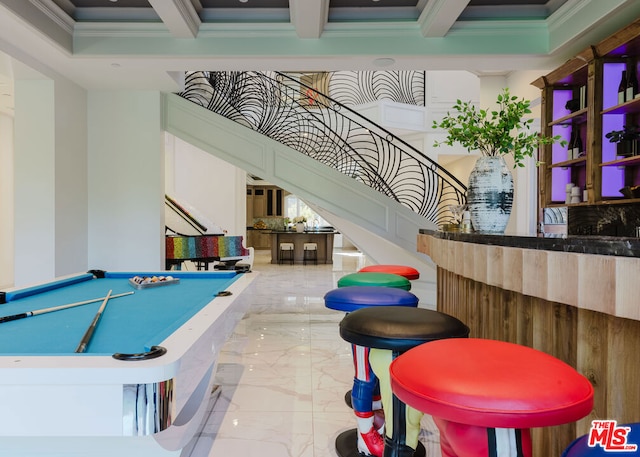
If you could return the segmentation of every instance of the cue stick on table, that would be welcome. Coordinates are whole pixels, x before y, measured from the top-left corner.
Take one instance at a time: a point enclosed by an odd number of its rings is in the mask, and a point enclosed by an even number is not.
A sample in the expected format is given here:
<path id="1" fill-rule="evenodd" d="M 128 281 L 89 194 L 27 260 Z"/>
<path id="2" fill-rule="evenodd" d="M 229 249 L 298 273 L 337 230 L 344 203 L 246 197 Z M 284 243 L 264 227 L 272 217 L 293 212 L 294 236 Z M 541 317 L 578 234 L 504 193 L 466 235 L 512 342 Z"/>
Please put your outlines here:
<path id="1" fill-rule="evenodd" d="M 93 299 L 52 307 L 11 315 L 3 317 L 0 317 L 0 323 L 2 323 L 20 319 L 38 315 L 57 311 L 100 301 L 105 299 L 105 297 L 101 297 L 99 298 Z M 111 299 L 133 294 L 135 292 L 131 291 L 129 292 L 113 295 L 110 297 Z"/>
<path id="2" fill-rule="evenodd" d="M 112 290 L 109 291 L 90 325 L 87 329 L 84 335 L 75 351 L 77 353 L 81 353 L 85 352 L 87 346 L 98 324 L 100 318 L 112 293 Z"/>

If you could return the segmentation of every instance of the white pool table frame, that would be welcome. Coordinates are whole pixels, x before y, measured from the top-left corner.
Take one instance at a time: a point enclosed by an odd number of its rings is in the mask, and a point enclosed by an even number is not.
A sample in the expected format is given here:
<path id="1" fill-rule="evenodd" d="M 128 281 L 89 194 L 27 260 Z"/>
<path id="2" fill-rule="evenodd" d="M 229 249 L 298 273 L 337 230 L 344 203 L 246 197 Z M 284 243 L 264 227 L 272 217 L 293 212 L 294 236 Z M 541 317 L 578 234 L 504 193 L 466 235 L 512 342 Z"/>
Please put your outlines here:
<path id="1" fill-rule="evenodd" d="M 227 288 L 233 294 L 226 297 L 217 297 L 159 345 L 167 348 L 167 353 L 158 358 L 140 361 L 120 361 L 108 356 L 75 355 L 71 356 L 0 356 L 0 403 L 4 412 L 0 417 L 0 455 L 5 455 L 3 447 L 20 456 L 63 455 L 85 442 L 92 446 L 104 447 L 104 442 L 114 446 L 120 456 L 125 457 L 120 447 L 136 449 L 131 455 L 143 456 L 147 446 L 151 456 L 179 455 L 180 450 L 193 438 L 201 424 L 213 383 L 219 352 L 248 308 L 248 294 L 243 294 L 259 274 L 251 272 L 244 274 Z M 153 395 L 161 385 L 170 388 L 168 401 L 160 405 L 138 401 L 137 411 L 125 397 L 131 398 L 131 392 L 148 391 Z M 157 413 L 165 416 L 166 429 L 158 431 Z M 56 450 L 55 442 L 63 446 Z M 34 446 L 33 454 L 27 449 Z"/>

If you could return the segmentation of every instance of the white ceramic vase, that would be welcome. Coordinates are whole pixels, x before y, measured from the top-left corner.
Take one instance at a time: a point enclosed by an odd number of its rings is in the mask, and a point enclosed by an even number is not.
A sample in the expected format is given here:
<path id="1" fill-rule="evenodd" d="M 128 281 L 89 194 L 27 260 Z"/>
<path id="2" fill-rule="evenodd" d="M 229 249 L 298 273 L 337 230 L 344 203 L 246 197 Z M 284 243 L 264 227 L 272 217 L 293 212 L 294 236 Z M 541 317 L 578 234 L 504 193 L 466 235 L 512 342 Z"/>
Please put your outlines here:
<path id="1" fill-rule="evenodd" d="M 305 227 L 304 223 L 300 222 L 298 223 L 296 223 L 296 232 L 300 233 L 304 232 Z"/>
<path id="2" fill-rule="evenodd" d="M 512 209 L 514 192 L 513 177 L 503 157 L 479 157 L 470 175 L 467 191 L 467 202 L 474 230 L 481 233 L 496 234 L 501 234 L 505 231 Z"/>

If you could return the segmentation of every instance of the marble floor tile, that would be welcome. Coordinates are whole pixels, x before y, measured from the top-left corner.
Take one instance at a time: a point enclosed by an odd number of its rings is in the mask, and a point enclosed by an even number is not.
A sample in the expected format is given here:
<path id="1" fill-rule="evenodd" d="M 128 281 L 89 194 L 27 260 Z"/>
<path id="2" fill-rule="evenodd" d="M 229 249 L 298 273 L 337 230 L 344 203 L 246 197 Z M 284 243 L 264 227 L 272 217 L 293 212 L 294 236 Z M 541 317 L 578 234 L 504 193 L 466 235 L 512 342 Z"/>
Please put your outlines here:
<path id="1" fill-rule="evenodd" d="M 355 417 L 344 401 L 345 394 L 351 387 L 353 369 L 350 346 L 340 338 L 338 324 L 345 315 L 324 307 L 324 294 L 335 288 L 340 277 L 357 271 L 371 262 L 357 251 L 342 251 L 338 249 L 334 253 L 334 265 L 271 265 L 269 251 L 256 251 L 253 270 L 260 272 L 256 287 L 252 288 L 249 309 L 221 351 L 215 379 L 219 389 L 217 399 L 211 401 L 201 433 L 183 452 L 181 457 L 336 457 L 335 440 L 340 433 L 355 427 Z M 427 449 L 429 457 L 440 457 L 437 429 L 430 418 L 425 415 L 420 439 Z"/>

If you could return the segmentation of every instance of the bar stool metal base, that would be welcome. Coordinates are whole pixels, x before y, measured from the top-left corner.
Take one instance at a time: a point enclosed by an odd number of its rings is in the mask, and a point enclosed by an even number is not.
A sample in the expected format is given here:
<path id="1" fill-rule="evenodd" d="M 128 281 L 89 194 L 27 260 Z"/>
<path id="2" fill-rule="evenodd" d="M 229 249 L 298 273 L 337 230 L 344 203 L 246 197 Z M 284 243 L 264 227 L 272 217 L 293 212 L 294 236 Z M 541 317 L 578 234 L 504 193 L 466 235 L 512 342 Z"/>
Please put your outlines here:
<path id="1" fill-rule="evenodd" d="M 294 262 L 294 243 L 286 243 L 282 242 L 284 243 L 280 243 L 279 250 L 279 254 L 278 263 L 281 264 L 285 261 L 288 261 L 292 266 Z"/>
<path id="2" fill-rule="evenodd" d="M 362 457 L 357 448 L 357 429 L 350 429 L 338 435 L 335 442 L 337 453 L 339 457 Z M 418 442 L 417 448 L 413 454 L 413 457 L 426 457 L 426 449 L 422 443 Z"/>
<path id="3" fill-rule="evenodd" d="M 303 248 L 303 264 L 306 265 L 308 261 L 312 261 L 317 266 L 317 243 L 304 243 Z"/>
<path id="4" fill-rule="evenodd" d="M 353 408 L 352 401 L 352 390 L 348 390 L 345 394 L 344 399 L 347 406 L 352 409 Z"/>

